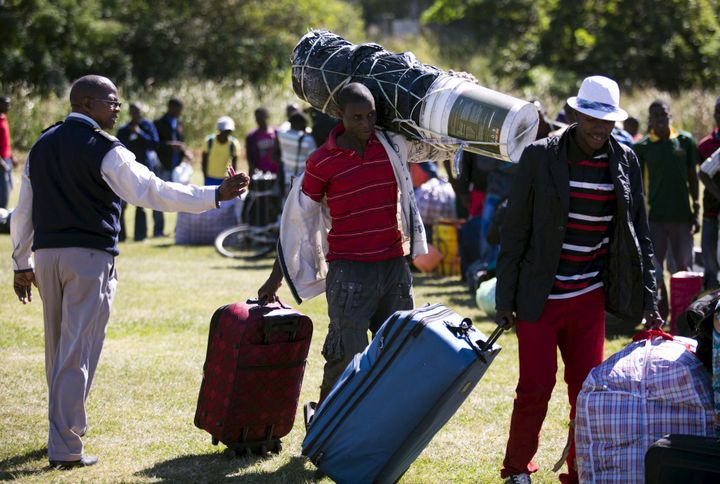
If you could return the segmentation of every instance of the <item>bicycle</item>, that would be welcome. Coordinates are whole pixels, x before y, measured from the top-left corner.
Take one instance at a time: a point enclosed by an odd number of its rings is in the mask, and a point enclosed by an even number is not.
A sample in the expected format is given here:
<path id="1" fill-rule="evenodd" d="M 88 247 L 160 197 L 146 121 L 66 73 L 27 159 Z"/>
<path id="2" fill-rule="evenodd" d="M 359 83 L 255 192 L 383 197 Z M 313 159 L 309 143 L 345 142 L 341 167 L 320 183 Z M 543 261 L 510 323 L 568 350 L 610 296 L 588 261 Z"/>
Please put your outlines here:
<path id="1" fill-rule="evenodd" d="M 226 257 L 242 259 L 250 261 L 261 259 L 274 253 L 279 236 L 281 204 L 282 200 L 277 191 L 277 176 L 271 173 L 258 172 L 252 175 L 251 187 L 243 203 L 242 216 L 243 223 L 225 230 L 218 234 L 215 240 L 215 248 L 219 254 Z"/>

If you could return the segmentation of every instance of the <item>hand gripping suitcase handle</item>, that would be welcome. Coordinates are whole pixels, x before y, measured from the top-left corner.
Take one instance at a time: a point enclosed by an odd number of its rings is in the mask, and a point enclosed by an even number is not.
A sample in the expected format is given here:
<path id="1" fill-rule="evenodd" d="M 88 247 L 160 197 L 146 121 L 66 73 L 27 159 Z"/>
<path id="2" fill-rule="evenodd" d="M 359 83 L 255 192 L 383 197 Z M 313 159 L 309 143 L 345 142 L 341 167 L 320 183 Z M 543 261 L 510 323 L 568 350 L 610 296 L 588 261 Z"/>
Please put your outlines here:
<path id="1" fill-rule="evenodd" d="M 505 326 L 500 326 L 498 325 L 487 340 L 486 342 L 478 341 L 477 343 L 479 347 L 480 347 L 482 351 L 487 351 L 491 349 L 494 344 L 499 338 L 505 330 Z"/>
<path id="2" fill-rule="evenodd" d="M 246 300 L 246 304 L 253 305 L 257 305 L 264 306 L 268 304 L 268 302 L 265 298 L 261 300 L 257 298 L 250 298 Z M 286 306 L 278 297 L 277 302 L 282 308 L 287 309 L 293 309 L 289 306 Z"/>

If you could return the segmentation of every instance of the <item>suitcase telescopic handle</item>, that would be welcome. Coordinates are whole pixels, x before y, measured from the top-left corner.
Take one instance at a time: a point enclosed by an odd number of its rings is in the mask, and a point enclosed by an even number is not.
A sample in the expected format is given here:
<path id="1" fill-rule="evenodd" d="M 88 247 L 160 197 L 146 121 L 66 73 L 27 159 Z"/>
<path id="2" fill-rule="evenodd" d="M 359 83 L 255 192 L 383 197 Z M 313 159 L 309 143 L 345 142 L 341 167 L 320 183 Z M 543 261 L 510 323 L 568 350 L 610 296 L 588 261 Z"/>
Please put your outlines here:
<path id="1" fill-rule="evenodd" d="M 498 325 L 487 340 L 486 342 L 482 342 L 482 339 L 477 342 L 478 346 L 483 350 L 481 351 L 487 351 L 491 349 L 494 344 L 499 338 L 505 330 L 505 327 Z"/>
<path id="2" fill-rule="evenodd" d="M 478 348 L 483 352 L 490 350 L 494 344 L 505 330 L 505 326 L 497 326 L 496 328 L 487 340 L 488 341 L 477 340 L 475 343 Z M 457 336 L 463 336 L 467 338 L 470 330 L 472 327 L 472 322 L 470 318 L 465 318 L 456 326 L 446 323 L 446 325 L 450 331 Z"/>

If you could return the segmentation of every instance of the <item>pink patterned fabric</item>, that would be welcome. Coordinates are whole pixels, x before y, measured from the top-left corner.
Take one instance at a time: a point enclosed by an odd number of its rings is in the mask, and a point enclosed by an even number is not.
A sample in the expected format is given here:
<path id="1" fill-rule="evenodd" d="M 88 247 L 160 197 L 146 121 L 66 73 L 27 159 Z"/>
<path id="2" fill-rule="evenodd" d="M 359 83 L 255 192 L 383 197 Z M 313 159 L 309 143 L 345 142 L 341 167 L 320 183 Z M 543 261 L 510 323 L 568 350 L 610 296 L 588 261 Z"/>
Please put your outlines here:
<path id="1" fill-rule="evenodd" d="M 706 436 L 713 436 L 713 406 L 711 377 L 701 363 L 679 338 L 674 341 L 657 338 L 634 342 L 592 370 L 585 381 L 578 397 L 575 436 L 577 463 L 580 481 L 597 483 L 644 482 L 644 456 L 651 444 L 665 435 L 673 433 Z"/>

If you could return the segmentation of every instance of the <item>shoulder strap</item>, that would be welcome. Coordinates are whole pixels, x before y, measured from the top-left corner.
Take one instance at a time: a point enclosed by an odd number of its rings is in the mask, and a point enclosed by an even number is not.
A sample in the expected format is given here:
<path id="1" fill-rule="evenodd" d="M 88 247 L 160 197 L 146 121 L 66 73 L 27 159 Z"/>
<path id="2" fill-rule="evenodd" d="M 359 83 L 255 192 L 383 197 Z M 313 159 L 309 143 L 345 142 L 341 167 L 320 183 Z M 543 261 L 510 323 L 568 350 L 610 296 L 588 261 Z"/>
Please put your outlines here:
<path id="1" fill-rule="evenodd" d="M 296 157 L 297 161 L 295 165 L 294 175 L 298 175 L 299 171 L 300 160 L 302 148 L 302 143 L 305 137 L 310 135 L 306 134 L 308 133 L 303 132 L 300 136 L 298 140 L 297 151 L 297 155 Z"/>
<path id="2" fill-rule="evenodd" d="M 212 135 L 208 137 L 207 144 L 207 150 L 208 154 L 209 154 L 212 148 L 214 140 L 214 135 Z"/>
<path id="3" fill-rule="evenodd" d="M 93 131 L 109 141 L 113 142 L 117 142 L 120 140 L 114 136 L 99 128 L 95 128 Z"/>
<path id="4" fill-rule="evenodd" d="M 236 140 L 234 137 L 230 136 L 228 138 L 230 155 L 231 159 L 236 157 L 236 149 L 235 144 Z"/>
<path id="5" fill-rule="evenodd" d="M 63 124 L 63 121 L 59 121 L 49 126 L 41 131 L 41 134 L 53 128 L 62 124 Z"/>

